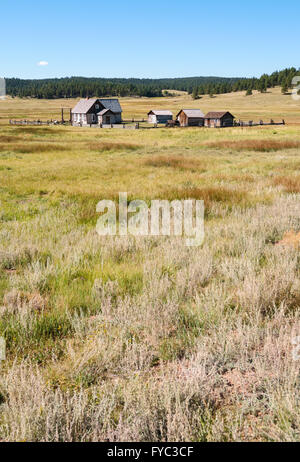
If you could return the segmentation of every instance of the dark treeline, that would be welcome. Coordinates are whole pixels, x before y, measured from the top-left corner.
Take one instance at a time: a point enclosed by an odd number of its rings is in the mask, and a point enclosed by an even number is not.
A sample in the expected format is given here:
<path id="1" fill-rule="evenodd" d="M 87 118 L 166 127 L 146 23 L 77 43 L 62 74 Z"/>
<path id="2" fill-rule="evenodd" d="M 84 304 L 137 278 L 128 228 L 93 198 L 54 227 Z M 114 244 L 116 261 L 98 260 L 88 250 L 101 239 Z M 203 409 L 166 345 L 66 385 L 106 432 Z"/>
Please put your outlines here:
<path id="1" fill-rule="evenodd" d="M 252 93 L 252 90 L 258 90 L 264 93 L 267 89 L 278 85 L 282 86 L 283 92 L 287 91 L 291 86 L 292 79 L 297 73 L 296 68 L 290 68 L 282 71 L 277 71 L 270 75 L 265 74 L 258 78 L 235 78 L 201 77 L 163 79 L 119 79 L 72 77 L 68 78 L 35 80 L 26 80 L 13 78 L 6 79 L 7 89 L 7 94 L 12 96 L 51 99 L 57 98 L 122 96 L 135 96 L 156 97 L 172 94 L 172 90 L 186 91 L 196 99 L 205 94 L 212 95 L 237 91 L 246 91 L 248 95 Z"/>

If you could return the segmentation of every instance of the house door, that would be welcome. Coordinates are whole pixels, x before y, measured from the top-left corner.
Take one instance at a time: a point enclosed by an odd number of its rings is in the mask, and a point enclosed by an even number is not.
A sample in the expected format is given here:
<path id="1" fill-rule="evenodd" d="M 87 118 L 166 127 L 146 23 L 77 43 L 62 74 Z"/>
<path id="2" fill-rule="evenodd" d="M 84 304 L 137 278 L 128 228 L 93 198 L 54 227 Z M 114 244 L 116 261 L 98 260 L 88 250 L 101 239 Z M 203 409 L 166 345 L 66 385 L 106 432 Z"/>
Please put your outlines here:
<path id="1" fill-rule="evenodd" d="M 110 116 L 106 116 L 106 124 L 110 124 L 111 122 L 111 117 Z"/>

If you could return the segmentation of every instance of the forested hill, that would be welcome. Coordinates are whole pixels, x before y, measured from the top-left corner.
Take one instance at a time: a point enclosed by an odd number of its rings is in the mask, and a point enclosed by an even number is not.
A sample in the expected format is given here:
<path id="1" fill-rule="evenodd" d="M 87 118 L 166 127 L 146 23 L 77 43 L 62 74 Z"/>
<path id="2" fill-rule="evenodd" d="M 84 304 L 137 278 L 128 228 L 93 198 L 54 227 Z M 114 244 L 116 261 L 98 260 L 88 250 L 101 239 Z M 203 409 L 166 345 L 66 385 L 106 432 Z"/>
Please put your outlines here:
<path id="1" fill-rule="evenodd" d="M 270 75 L 265 74 L 258 78 L 233 78 L 211 77 L 170 78 L 164 79 L 137 79 L 133 78 L 125 79 L 115 78 L 111 79 L 105 78 L 95 78 L 75 77 L 55 79 L 31 80 L 26 80 L 14 78 L 6 79 L 8 95 L 22 97 L 45 98 L 49 99 L 54 98 L 118 96 L 142 96 L 151 97 L 169 95 L 173 90 L 186 91 L 191 94 L 196 98 L 200 95 L 207 94 L 218 94 L 244 90 L 250 93 L 254 88 L 263 92 L 272 87 L 280 85 L 287 90 L 291 85 L 292 78 L 297 74 L 296 68 L 290 68 L 282 71 L 277 71 Z"/>

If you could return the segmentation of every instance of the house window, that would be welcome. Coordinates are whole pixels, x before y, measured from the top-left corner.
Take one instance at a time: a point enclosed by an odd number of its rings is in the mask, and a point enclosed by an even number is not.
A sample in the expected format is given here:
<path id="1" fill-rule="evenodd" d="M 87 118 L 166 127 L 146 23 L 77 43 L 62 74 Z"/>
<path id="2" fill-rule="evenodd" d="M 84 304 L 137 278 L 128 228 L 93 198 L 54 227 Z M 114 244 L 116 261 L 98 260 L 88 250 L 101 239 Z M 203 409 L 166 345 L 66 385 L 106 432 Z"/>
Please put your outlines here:
<path id="1" fill-rule="evenodd" d="M 96 110 L 99 110 L 100 107 L 99 104 L 96 104 L 95 107 Z"/>

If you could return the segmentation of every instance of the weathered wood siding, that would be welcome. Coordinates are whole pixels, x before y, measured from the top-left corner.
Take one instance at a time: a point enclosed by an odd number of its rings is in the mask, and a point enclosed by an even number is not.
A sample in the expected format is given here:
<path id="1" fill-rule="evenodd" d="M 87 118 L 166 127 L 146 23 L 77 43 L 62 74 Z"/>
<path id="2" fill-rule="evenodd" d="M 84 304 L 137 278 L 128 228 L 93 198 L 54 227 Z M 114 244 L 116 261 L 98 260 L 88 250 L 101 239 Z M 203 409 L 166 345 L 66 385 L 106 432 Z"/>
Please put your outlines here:
<path id="1" fill-rule="evenodd" d="M 234 118 L 232 116 L 228 115 L 224 117 L 221 120 L 221 126 L 224 127 L 233 126 Z"/>
<path id="2" fill-rule="evenodd" d="M 205 121 L 204 125 L 207 127 L 228 127 L 233 126 L 234 119 L 232 116 L 228 115 L 227 115 L 222 118 L 212 119 L 205 119 Z"/>
<path id="3" fill-rule="evenodd" d="M 116 124 L 120 123 L 120 119 L 119 114 L 114 114 L 110 112 L 111 113 L 105 114 L 103 115 L 98 117 L 98 124 Z"/>
<path id="4" fill-rule="evenodd" d="M 204 119 L 202 118 L 188 118 L 188 126 L 203 126 L 204 124 Z"/>
<path id="5" fill-rule="evenodd" d="M 188 125 L 188 119 L 185 113 L 183 111 L 179 114 L 178 119 L 179 122 L 181 127 L 182 126 L 183 127 Z"/>
<path id="6" fill-rule="evenodd" d="M 180 124 L 181 127 L 194 126 L 203 126 L 204 124 L 204 118 L 202 117 L 188 117 L 186 113 L 183 110 L 178 116 L 178 120 Z"/>
<path id="7" fill-rule="evenodd" d="M 159 124 L 166 124 L 169 120 L 173 120 L 173 117 L 170 115 L 161 115 L 149 114 L 148 117 L 148 123 Z"/>

